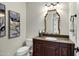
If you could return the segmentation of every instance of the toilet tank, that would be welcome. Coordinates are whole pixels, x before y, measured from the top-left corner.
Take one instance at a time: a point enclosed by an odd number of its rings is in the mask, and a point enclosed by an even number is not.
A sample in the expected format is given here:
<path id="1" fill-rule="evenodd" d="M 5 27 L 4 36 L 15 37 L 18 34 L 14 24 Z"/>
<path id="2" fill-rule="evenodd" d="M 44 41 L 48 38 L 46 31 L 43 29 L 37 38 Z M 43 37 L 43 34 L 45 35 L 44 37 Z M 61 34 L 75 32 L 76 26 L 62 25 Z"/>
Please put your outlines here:
<path id="1" fill-rule="evenodd" d="M 28 46 L 32 46 L 33 44 L 32 39 L 27 39 L 26 42 L 27 47 Z"/>
<path id="2" fill-rule="evenodd" d="M 33 45 L 32 40 L 33 39 L 27 39 L 23 42 L 22 46 L 32 46 Z"/>

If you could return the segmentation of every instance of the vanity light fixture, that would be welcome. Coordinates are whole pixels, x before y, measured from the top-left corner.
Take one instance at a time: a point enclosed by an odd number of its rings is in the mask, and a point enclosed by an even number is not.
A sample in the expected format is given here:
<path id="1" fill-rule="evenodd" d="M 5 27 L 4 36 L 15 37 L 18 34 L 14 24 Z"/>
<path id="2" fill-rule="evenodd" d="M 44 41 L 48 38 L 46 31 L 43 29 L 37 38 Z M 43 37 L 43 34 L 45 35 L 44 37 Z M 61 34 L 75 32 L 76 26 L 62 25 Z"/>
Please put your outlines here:
<path id="1" fill-rule="evenodd" d="M 0 13 L 0 17 L 4 17 L 4 14 L 2 13 Z"/>
<path id="2" fill-rule="evenodd" d="M 54 3 L 45 4 L 45 6 L 49 7 L 51 5 L 55 6 L 60 3 L 58 2 L 52 2 Z"/>
<path id="3" fill-rule="evenodd" d="M 4 10 L 0 10 L 0 17 L 4 17 L 5 15 Z"/>
<path id="4" fill-rule="evenodd" d="M 48 10 L 52 10 L 56 8 L 53 8 L 58 4 L 60 3 L 58 2 L 52 2 L 54 3 L 49 3 L 44 5 L 46 6 Z"/>
<path id="5" fill-rule="evenodd" d="M 55 6 L 60 3 L 58 2 L 53 2 L 55 3 L 51 3 L 51 5 Z"/>

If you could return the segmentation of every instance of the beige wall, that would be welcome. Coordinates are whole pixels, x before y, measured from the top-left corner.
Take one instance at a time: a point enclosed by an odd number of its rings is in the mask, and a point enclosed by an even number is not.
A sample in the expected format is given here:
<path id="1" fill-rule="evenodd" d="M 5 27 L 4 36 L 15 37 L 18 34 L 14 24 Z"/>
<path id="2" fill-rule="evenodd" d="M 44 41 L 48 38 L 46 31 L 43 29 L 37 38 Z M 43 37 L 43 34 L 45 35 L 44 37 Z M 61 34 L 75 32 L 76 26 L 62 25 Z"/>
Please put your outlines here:
<path id="1" fill-rule="evenodd" d="M 79 2 L 76 3 L 77 8 L 76 11 L 77 17 L 76 21 L 77 27 L 77 47 L 79 47 Z M 77 54 L 79 57 L 79 52 Z"/>
<path id="2" fill-rule="evenodd" d="M 59 7 L 61 11 L 59 12 L 60 14 L 60 34 L 67 35 L 69 35 L 69 3 L 65 2 L 62 3 L 61 2 Z M 60 8 L 60 6 L 61 6 L 61 7 Z"/>
<path id="3" fill-rule="evenodd" d="M 32 38 L 36 36 L 37 36 L 39 31 L 42 30 L 44 25 L 43 26 L 44 17 L 44 13 L 43 9 L 45 5 L 44 3 L 36 2 L 38 3 L 32 2 L 26 4 L 27 6 L 27 15 L 26 13 L 27 19 L 27 38 Z"/>
<path id="4" fill-rule="evenodd" d="M 69 17 L 70 19 L 71 15 L 77 14 L 77 6 L 76 2 L 71 2 L 69 5 L 70 9 L 69 7 Z M 70 38 L 76 45 L 76 36 L 73 36 L 73 33 L 69 31 Z M 71 24 L 70 20 L 69 19 L 69 30 L 71 27 L 70 23 Z M 74 19 L 77 20 L 77 18 Z M 75 28 L 76 30 L 76 25 Z M 76 22 L 76 21 L 75 20 L 75 22 Z M 76 32 L 75 33 L 76 35 Z"/>
<path id="5" fill-rule="evenodd" d="M 76 14 L 77 14 L 77 17 L 75 19 L 75 31 L 76 29 L 75 34 L 74 37 L 72 34 L 74 33 L 69 32 L 70 38 L 75 44 L 75 47 L 79 47 L 79 2 L 72 2 L 74 3 L 70 3 L 70 12 L 69 16 Z M 75 54 L 79 56 L 79 52 L 77 53 Z M 69 23 L 69 28 L 70 30 L 70 25 Z M 69 21 L 70 24 L 71 22 Z"/>
<path id="6" fill-rule="evenodd" d="M 45 6 L 46 3 L 42 2 L 41 3 L 39 2 L 40 3 L 31 2 L 29 3 L 27 3 L 27 35 L 28 33 L 27 37 L 30 38 L 37 36 L 39 31 L 44 29 L 44 21 L 43 23 L 44 19 L 45 13 L 45 8 L 44 10 Z M 65 3 L 60 3 L 61 5 L 62 6 L 58 8 L 62 11 L 57 10 L 59 11 L 58 12 L 60 13 L 60 19 L 61 17 L 60 22 L 60 31 L 61 29 L 60 34 L 64 34 L 69 35 L 69 3 L 63 2 Z"/>
<path id="7" fill-rule="evenodd" d="M 17 3 L 16 2 L 14 3 L 10 3 L 12 2 L 8 3 L 10 2 L 6 3 L 2 3 L 6 5 L 6 36 L 2 38 L 0 38 L 0 55 L 14 55 L 16 51 L 22 44 L 22 43 L 26 38 L 26 3 L 19 3 L 21 2 Z M 8 39 L 8 10 L 10 10 L 20 13 L 20 18 L 21 24 L 20 27 L 21 25 L 20 31 L 21 29 L 21 33 L 20 37 L 19 37 L 12 39 Z"/>

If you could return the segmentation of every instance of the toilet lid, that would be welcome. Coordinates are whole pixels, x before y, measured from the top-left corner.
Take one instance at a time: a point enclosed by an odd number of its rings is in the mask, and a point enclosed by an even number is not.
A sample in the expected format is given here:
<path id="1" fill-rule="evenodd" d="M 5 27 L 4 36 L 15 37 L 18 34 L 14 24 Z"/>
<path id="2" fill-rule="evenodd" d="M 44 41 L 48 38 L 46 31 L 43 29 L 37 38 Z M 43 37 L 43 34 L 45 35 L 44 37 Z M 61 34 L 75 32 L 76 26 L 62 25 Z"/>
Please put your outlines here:
<path id="1" fill-rule="evenodd" d="M 26 46 L 22 47 L 17 50 L 17 53 L 28 51 L 30 47 Z"/>

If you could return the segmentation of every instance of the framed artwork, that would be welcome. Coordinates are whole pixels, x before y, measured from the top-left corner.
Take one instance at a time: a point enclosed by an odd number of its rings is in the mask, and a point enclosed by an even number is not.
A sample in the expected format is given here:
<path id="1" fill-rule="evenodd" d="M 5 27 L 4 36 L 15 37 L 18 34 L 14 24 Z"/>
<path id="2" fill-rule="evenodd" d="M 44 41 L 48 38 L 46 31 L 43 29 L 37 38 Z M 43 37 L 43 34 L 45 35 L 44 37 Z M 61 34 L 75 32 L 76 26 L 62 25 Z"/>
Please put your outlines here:
<path id="1" fill-rule="evenodd" d="M 4 37 L 6 34 L 6 14 L 5 9 L 5 5 L 0 3 L 0 37 Z"/>
<path id="2" fill-rule="evenodd" d="M 20 14 L 16 12 L 9 10 L 8 15 L 9 13 L 9 32 L 8 30 L 9 34 L 9 38 L 13 38 L 21 36 L 20 35 Z"/>

